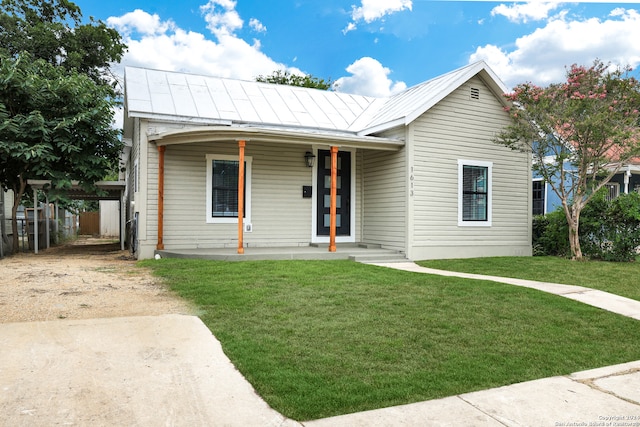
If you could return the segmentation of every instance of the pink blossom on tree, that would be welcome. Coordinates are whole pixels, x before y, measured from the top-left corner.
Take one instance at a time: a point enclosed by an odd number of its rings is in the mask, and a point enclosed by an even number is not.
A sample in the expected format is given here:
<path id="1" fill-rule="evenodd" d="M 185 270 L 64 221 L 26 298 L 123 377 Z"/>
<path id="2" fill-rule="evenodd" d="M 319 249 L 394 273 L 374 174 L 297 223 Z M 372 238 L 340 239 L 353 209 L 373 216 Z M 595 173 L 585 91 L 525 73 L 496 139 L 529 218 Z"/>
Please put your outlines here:
<path id="1" fill-rule="evenodd" d="M 553 84 L 544 88 L 528 83 L 518 85 L 504 97 L 513 103 L 513 107 L 505 109 L 511 118 L 511 124 L 496 136 L 495 142 L 516 149 L 530 151 L 533 159 L 533 167 L 560 198 L 569 227 L 569 239 L 573 259 L 582 259 L 579 237 L 580 213 L 596 192 L 606 184 L 630 160 L 640 156 L 640 119 L 638 111 L 640 104 L 640 83 L 631 75 L 631 68 L 613 68 L 599 61 L 595 61 L 592 67 L 573 65 L 567 70 L 567 83 Z"/>

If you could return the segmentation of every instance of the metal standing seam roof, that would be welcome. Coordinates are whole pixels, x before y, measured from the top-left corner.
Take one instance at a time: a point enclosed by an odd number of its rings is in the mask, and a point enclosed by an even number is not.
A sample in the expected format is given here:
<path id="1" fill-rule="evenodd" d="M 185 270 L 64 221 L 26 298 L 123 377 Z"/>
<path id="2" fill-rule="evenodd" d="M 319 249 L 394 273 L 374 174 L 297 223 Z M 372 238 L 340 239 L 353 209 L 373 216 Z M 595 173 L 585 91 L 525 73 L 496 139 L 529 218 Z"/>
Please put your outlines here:
<path id="1" fill-rule="evenodd" d="M 411 122 L 477 73 L 485 71 L 497 90 L 507 91 L 504 86 L 484 62 L 480 61 L 414 86 L 396 95 L 386 98 L 378 98 L 307 88 L 146 69 L 127 66 L 125 73 L 125 103 L 129 116 L 207 124 L 230 125 L 249 125 L 324 131 L 343 132 L 362 136 Z"/>
<path id="2" fill-rule="evenodd" d="M 374 102 L 375 98 L 307 88 L 237 80 L 128 67 L 125 71 L 125 95 L 126 105 L 130 116 L 166 119 L 171 118 L 203 123 L 224 124 L 240 123 L 334 130 L 347 130 L 351 124 L 368 106 Z"/>

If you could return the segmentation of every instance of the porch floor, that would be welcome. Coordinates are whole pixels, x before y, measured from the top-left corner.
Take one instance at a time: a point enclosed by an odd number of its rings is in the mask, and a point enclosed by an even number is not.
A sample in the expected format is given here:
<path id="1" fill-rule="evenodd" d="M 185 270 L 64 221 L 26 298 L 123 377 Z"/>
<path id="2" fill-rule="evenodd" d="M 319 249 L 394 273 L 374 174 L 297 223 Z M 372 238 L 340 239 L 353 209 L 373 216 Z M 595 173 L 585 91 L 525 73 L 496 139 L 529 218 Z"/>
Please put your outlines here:
<path id="1" fill-rule="evenodd" d="M 325 260 L 348 259 L 358 262 L 407 262 L 406 257 L 401 253 L 393 250 L 383 249 L 378 245 L 354 244 L 337 244 L 336 252 L 328 252 L 328 244 L 290 247 L 245 247 L 244 254 L 237 254 L 237 248 L 210 248 L 188 249 L 174 249 L 156 250 L 155 254 L 168 258 L 186 258 L 231 261 L 266 260 Z"/>

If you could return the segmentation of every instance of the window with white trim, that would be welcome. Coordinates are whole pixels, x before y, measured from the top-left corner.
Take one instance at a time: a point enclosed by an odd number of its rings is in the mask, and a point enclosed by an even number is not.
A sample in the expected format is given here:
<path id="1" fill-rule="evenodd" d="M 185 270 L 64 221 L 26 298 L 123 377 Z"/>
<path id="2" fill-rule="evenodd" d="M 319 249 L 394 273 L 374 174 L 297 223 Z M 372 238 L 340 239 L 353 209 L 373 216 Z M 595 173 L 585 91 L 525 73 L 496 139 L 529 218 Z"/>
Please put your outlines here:
<path id="1" fill-rule="evenodd" d="M 539 179 L 535 179 L 532 183 L 532 215 L 545 215 L 545 181 Z"/>
<path id="2" fill-rule="evenodd" d="M 469 160 L 458 160 L 458 226 L 491 226 L 492 216 L 492 162 Z"/>
<path id="3" fill-rule="evenodd" d="M 237 223 L 238 213 L 238 188 L 239 166 L 238 156 L 206 154 L 207 166 L 207 180 L 206 184 L 207 210 L 206 219 L 208 223 Z M 245 157 L 244 196 L 244 215 L 243 222 L 251 223 L 251 171 L 252 157 Z"/>

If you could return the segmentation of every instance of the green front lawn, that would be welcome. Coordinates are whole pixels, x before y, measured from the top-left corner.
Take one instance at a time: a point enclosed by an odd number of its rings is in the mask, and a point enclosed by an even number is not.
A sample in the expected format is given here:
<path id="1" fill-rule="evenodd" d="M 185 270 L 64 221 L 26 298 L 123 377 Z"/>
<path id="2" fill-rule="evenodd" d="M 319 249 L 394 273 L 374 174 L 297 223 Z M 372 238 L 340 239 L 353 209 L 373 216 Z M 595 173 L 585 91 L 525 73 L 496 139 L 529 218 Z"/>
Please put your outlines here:
<path id="1" fill-rule="evenodd" d="M 454 395 L 524 381 L 640 359 L 640 322 L 559 297 L 530 289 L 484 281 L 467 280 L 400 271 L 346 261 L 289 261 L 223 262 L 196 260 L 163 259 L 146 261 L 141 264 L 150 267 L 180 295 L 196 304 L 202 311 L 201 318 L 221 342 L 226 354 L 266 401 L 285 416 L 301 421 Z"/>
<path id="2" fill-rule="evenodd" d="M 484 258 L 421 261 L 417 263 L 425 267 L 462 272 L 532 280 L 580 286 L 601 290 L 640 301 L 640 262 L 623 263 L 594 261 L 577 262 L 558 257 L 492 257 Z"/>

